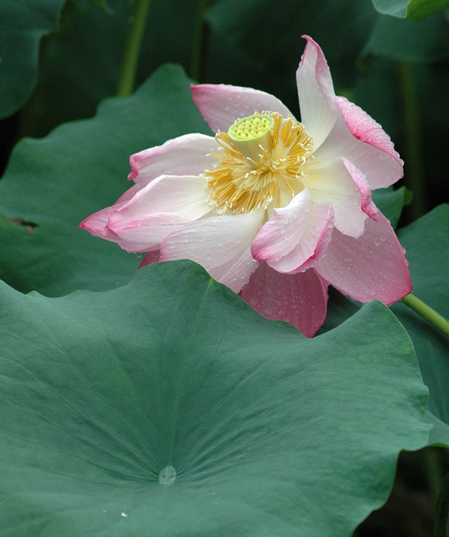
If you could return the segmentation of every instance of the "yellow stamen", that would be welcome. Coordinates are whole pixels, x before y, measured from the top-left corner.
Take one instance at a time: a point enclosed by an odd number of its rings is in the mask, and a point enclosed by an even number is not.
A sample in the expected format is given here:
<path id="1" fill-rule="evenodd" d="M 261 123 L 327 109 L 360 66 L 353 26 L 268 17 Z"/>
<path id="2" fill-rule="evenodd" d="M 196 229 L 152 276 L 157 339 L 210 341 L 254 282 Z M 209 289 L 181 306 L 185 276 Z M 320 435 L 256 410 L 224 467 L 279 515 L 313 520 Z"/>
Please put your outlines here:
<path id="1" fill-rule="evenodd" d="M 246 213 L 261 207 L 266 208 L 273 202 L 275 207 L 285 206 L 289 200 L 304 188 L 300 180 L 304 175 L 304 168 L 307 164 L 312 152 L 312 141 L 303 125 L 290 116 L 286 119 L 276 112 L 263 112 L 238 121 L 229 129 L 228 133 L 218 132 L 216 138 L 224 153 L 212 154 L 218 161 L 213 170 L 205 172 L 207 179 L 206 189 L 211 204 L 218 214 L 233 214 Z M 255 156 L 254 146 L 258 148 Z M 251 143 L 244 142 L 248 138 Z"/>

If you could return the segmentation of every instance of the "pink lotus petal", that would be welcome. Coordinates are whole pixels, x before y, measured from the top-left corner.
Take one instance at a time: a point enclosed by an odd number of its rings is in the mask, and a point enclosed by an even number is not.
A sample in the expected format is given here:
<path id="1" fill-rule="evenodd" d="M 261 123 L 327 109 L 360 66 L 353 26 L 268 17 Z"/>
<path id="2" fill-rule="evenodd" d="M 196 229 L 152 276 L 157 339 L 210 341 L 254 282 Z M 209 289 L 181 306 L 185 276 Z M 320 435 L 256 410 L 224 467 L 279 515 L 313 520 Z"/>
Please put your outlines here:
<path id="1" fill-rule="evenodd" d="M 287 207 L 280 209 L 275 209 L 275 214 L 261 229 L 254 240 L 252 246 L 253 257 L 258 261 L 264 261 L 271 267 L 281 273 L 290 273 L 309 269 L 322 256 L 330 239 L 333 226 L 333 211 L 330 203 L 310 204 L 310 194 L 305 190 L 297 195 Z"/>
<path id="2" fill-rule="evenodd" d="M 168 235 L 177 230 L 182 226 L 206 215 L 210 210 L 204 190 L 204 179 L 196 176 L 162 176 L 147 185 L 135 185 L 124 194 L 114 205 L 96 213 L 84 221 L 80 226 L 94 235 L 116 242 L 124 249 L 131 252 L 139 252 L 151 250 L 159 246 L 160 242 Z"/>
<path id="3" fill-rule="evenodd" d="M 122 208 L 142 187 L 139 185 L 134 185 L 129 189 L 116 201 L 114 205 L 101 210 L 93 214 L 84 220 L 79 226 L 81 229 L 85 229 L 93 235 L 108 240 L 115 242 L 117 238 L 116 234 L 110 231 L 107 227 L 110 212 Z"/>
<path id="4" fill-rule="evenodd" d="M 252 244 L 252 255 L 258 261 L 267 261 L 268 263 L 277 261 L 293 250 L 301 240 L 308 222 L 311 205 L 310 192 L 305 189 L 294 197 L 286 207 L 274 209 L 274 214 L 262 227 L 257 234 Z"/>
<path id="5" fill-rule="evenodd" d="M 326 139 L 314 154 L 317 161 L 315 168 L 325 167 L 329 165 L 338 158 L 343 156 L 359 169 L 365 176 L 372 190 L 387 187 L 394 183 L 402 177 L 403 173 L 403 169 L 402 164 L 389 154 L 373 146 L 363 142 L 354 137 L 345 122 L 342 115 L 339 114 L 334 126 Z"/>
<path id="6" fill-rule="evenodd" d="M 300 63 L 296 76 L 301 114 L 301 121 L 312 138 L 315 150 L 321 145 L 328 135 L 332 128 L 339 112 L 330 72 L 322 50 L 314 40 L 307 36 L 302 36 L 308 41 Z"/>
<path id="7" fill-rule="evenodd" d="M 160 251 L 161 250 L 157 249 L 156 250 L 148 252 L 143 259 L 138 268 L 139 269 L 157 262 L 159 262 L 160 258 Z"/>
<path id="8" fill-rule="evenodd" d="M 272 320 L 282 320 L 290 323 L 297 327 L 305 336 L 312 337 L 324 322 L 327 310 L 327 283 L 312 269 L 294 275 L 280 274 L 264 263 L 260 263 L 258 268 L 251 277 L 249 283 L 242 289 L 242 298 L 252 307 L 263 316 Z"/>
<path id="9" fill-rule="evenodd" d="M 362 172 L 349 161 L 343 157 L 341 158 L 348 171 L 351 175 L 359 190 L 361 197 L 361 210 L 370 218 L 378 222 L 379 218 L 380 212 L 372 200 L 370 186 Z"/>
<path id="10" fill-rule="evenodd" d="M 135 253 L 151 251 L 157 249 L 161 243 L 167 236 L 176 231 L 180 230 L 191 221 L 180 215 L 173 213 L 153 213 L 133 220 L 128 223 L 124 221 L 114 226 L 108 224 L 107 230 L 115 234 L 115 241 L 119 246 L 127 251 Z"/>
<path id="11" fill-rule="evenodd" d="M 303 272 L 308 269 L 313 267 L 318 259 L 322 257 L 331 239 L 334 222 L 334 214 L 332 206 L 327 202 L 322 204 L 312 204 L 308 223 L 300 243 L 287 255 L 276 263 L 271 263 L 272 267 L 283 273 L 290 273 Z"/>
<path id="12" fill-rule="evenodd" d="M 409 272 L 407 268 L 408 263 L 404 256 L 404 250 L 400 244 L 388 220 L 380 213 L 378 223 L 368 218 L 365 233 L 357 239 L 342 234 L 334 228 L 331 241 L 324 256 L 315 264 L 315 270 L 326 280 L 344 294 L 358 301 L 365 302 L 376 299 L 388 305 L 400 300 L 412 290 Z"/>
<path id="13" fill-rule="evenodd" d="M 137 183 L 148 183 L 161 175 L 198 175 L 206 169 L 211 168 L 215 160 L 209 155 L 213 152 L 217 152 L 219 146 L 213 137 L 200 134 L 188 134 L 168 141 L 162 145 L 147 149 L 135 154 L 130 157 L 130 162 L 132 170 L 128 177 L 129 180 L 133 180 Z"/>
<path id="14" fill-rule="evenodd" d="M 183 217 L 185 221 L 192 221 L 202 217 L 211 211 L 204 188 L 206 180 L 198 176 L 171 176 L 163 175 L 137 191 L 135 195 L 127 203 L 116 208 L 110 213 L 108 224 L 110 228 L 129 226 L 133 221 L 154 213 L 175 213 Z"/>
<path id="15" fill-rule="evenodd" d="M 251 276 L 258 266 L 258 263 L 253 258 L 251 254 L 251 249 L 249 246 L 241 255 L 239 254 L 236 259 L 234 259 L 232 264 L 221 277 L 218 278 L 218 281 L 226 285 L 237 294 L 242 290 L 243 286 L 247 284 Z"/>
<path id="16" fill-rule="evenodd" d="M 116 242 L 117 238 L 116 234 L 107 228 L 108 216 L 113 207 L 108 207 L 104 209 L 93 214 L 84 220 L 79 226 L 79 228 L 87 230 L 91 235 L 99 237 L 109 241 Z"/>
<path id="17" fill-rule="evenodd" d="M 180 259 L 190 259 L 200 264 L 210 272 L 218 267 L 225 265 L 241 252 L 248 248 L 262 222 L 263 210 L 239 215 L 228 215 L 216 216 L 200 220 L 185 226 L 178 231 L 168 236 L 161 244 L 161 261 Z"/>
<path id="18" fill-rule="evenodd" d="M 317 169 L 311 166 L 308 175 L 301 180 L 310 191 L 311 198 L 314 203 L 331 202 L 335 215 L 335 226 L 340 232 L 356 238 L 363 234 L 367 217 L 365 213 L 377 219 L 378 211 L 371 199 L 371 192 L 364 176 L 354 165 L 342 156 L 326 167 Z"/>
<path id="19" fill-rule="evenodd" d="M 393 157 L 402 167 L 404 163 L 395 149 L 390 137 L 385 133 L 381 126 L 359 107 L 353 103 L 349 102 L 345 97 L 337 97 L 337 101 L 345 122 L 351 132 L 356 138 L 381 150 Z"/>
<path id="20" fill-rule="evenodd" d="M 127 190 L 122 195 L 114 204 L 111 208 L 112 209 L 117 209 L 124 204 L 132 199 L 137 193 L 138 192 L 143 189 L 146 185 L 142 183 L 137 183 L 139 184 L 135 184 Z"/>
<path id="21" fill-rule="evenodd" d="M 277 112 L 286 117 L 291 114 L 287 107 L 278 99 L 270 94 L 255 89 L 222 84 L 218 85 L 203 84 L 201 85 L 191 85 L 193 99 L 205 120 L 206 120 L 213 132 L 220 130 L 226 132 L 236 119 L 250 116 L 256 112 L 269 111 Z"/>

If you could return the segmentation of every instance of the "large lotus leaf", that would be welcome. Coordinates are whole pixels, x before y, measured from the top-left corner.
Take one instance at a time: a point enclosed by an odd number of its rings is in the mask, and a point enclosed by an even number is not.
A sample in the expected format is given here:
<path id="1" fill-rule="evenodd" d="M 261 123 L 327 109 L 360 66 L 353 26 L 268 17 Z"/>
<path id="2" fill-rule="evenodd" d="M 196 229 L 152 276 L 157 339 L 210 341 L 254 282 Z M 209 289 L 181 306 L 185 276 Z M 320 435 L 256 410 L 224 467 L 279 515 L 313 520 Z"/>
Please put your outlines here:
<path id="1" fill-rule="evenodd" d="M 362 54 L 371 53 L 375 55 L 382 56 L 395 60 L 403 60 L 413 62 L 432 62 L 446 57 L 449 53 L 449 22 L 443 13 L 439 13 L 421 22 L 416 24 L 404 19 L 392 17 L 380 17 L 372 32 Z"/>
<path id="2" fill-rule="evenodd" d="M 1 385 L 0 455 L 2 463 L 0 526 L 4 537 L 57 537 L 236 536 L 349 536 L 356 525 L 385 501 L 394 478 L 396 458 L 401 449 L 414 450 L 426 445 L 429 426 L 422 420 L 427 397 L 409 337 L 387 308 L 378 302 L 369 304 L 338 328 L 312 340 L 304 337 L 290 324 L 263 319 L 227 288 L 213 281 L 202 268 L 188 261 L 152 265 L 139 271 L 128 286 L 102 293 L 80 291 L 58 300 L 34 294 L 26 296 L 2 284 L 0 293 Z"/>
<path id="3" fill-rule="evenodd" d="M 387 189 L 380 189 L 372 192 L 372 198 L 376 205 L 381 211 L 390 221 L 391 225 L 396 228 L 404 206 L 409 203 L 412 197 L 411 193 L 404 187 L 395 190 L 391 187 Z"/>
<path id="4" fill-rule="evenodd" d="M 380 13 L 397 17 L 406 18 L 407 6 L 411 0 L 372 0 L 374 6 Z"/>
<path id="5" fill-rule="evenodd" d="M 405 248 L 415 295 L 449 320 L 449 205 L 441 205 L 414 223 L 397 232 L 401 242 Z M 430 391 L 427 414 L 429 422 L 434 424 L 429 443 L 449 444 L 449 395 L 446 388 L 449 382 L 449 339 L 419 315 L 400 302 L 393 305 L 391 309 L 408 332 L 414 344 L 423 378 Z M 334 328 L 356 313 L 360 305 L 331 290 L 327 320 L 320 333 L 325 332 Z"/>
<path id="6" fill-rule="evenodd" d="M 449 0 L 372 0 L 375 7 L 380 13 L 408 19 L 415 22 L 420 21 L 429 16 L 443 9 L 449 5 Z"/>
<path id="7" fill-rule="evenodd" d="M 449 320 L 449 205 L 442 205 L 425 216 L 399 232 L 400 241 L 406 249 L 406 255 L 409 260 L 414 294 L 433 308 L 445 318 Z M 446 439 L 438 437 L 436 428 L 430 441 L 448 443 L 449 437 L 449 394 L 446 388 L 449 382 L 449 339 L 417 314 L 403 304 L 399 303 L 393 306 L 392 310 L 410 334 L 415 347 L 423 378 L 430 391 L 428 410 L 442 422 L 440 429 L 446 429 Z"/>
<path id="8" fill-rule="evenodd" d="M 42 140 L 25 139 L 17 145 L 0 186 L 0 273 L 3 280 L 22 291 L 37 290 L 47 295 L 61 295 L 80 288 L 99 290 L 112 288 L 127 282 L 139 263 L 135 255 L 126 253 L 115 244 L 96 238 L 78 227 L 81 221 L 94 212 L 112 204 L 132 185 L 126 180 L 129 172 L 129 155 L 188 132 L 210 132 L 192 100 L 188 80 L 180 67 L 167 66 L 157 71 L 132 97 L 124 99 L 117 98 L 104 102 L 95 118 L 63 125 Z"/>
<path id="9" fill-rule="evenodd" d="M 32 0 L 22 1 L 0 0 L 0 118 L 11 114 L 24 103 L 29 96 L 36 82 L 39 43 L 42 36 L 55 29 L 60 11 L 65 0 Z"/>

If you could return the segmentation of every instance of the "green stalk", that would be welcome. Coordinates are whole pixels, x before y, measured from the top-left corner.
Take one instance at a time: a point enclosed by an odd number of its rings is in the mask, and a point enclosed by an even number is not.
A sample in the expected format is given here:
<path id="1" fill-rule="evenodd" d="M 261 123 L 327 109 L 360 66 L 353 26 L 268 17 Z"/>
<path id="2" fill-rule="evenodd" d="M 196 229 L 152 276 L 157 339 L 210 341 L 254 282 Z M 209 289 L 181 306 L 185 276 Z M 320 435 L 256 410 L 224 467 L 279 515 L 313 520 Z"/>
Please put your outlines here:
<path id="1" fill-rule="evenodd" d="M 411 293 L 402 299 L 403 303 L 405 304 L 416 312 L 432 324 L 442 332 L 449 337 L 449 322 L 434 310 Z"/>
<path id="2" fill-rule="evenodd" d="M 449 508 L 449 473 L 445 477 L 438 497 L 435 514 L 434 529 L 433 537 L 445 537 L 446 535 L 447 520 Z"/>
<path id="3" fill-rule="evenodd" d="M 191 63 L 190 68 L 190 77 L 199 83 L 202 78 L 204 64 L 205 46 L 208 35 L 208 26 L 204 19 L 204 13 L 211 4 L 211 0 L 200 0 L 197 15 L 197 19 L 193 39 Z"/>
<path id="4" fill-rule="evenodd" d="M 403 106 L 404 140 L 404 159 L 406 164 L 405 178 L 407 186 L 413 193 L 413 199 L 410 209 L 412 219 L 414 220 L 424 215 L 427 211 L 427 207 L 426 192 L 424 186 L 424 169 L 422 151 L 422 144 L 421 129 L 419 113 L 419 99 L 416 80 L 416 69 L 413 63 L 402 60 L 399 64 L 399 75 Z"/>
<path id="5" fill-rule="evenodd" d="M 433 505 L 437 505 L 438 498 L 442 485 L 444 473 L 441 456 L 441 448 L 437 447 L 429 447 L 429 446 L 422 450 L 423 460 L 423 466 L 429 490 Z"/>
<path id="6" fill-rule="evenodd" d="M 148 10 L 149 10 L 150 0 L 135 0 L 132 18 L 129 26 L 128 31 L 119 79 L 116 96 L 121 97 L 130 96 L 133 92 L 135 82 L 135 78 L 140 52 L 142 40 L 146 23 Z"/>

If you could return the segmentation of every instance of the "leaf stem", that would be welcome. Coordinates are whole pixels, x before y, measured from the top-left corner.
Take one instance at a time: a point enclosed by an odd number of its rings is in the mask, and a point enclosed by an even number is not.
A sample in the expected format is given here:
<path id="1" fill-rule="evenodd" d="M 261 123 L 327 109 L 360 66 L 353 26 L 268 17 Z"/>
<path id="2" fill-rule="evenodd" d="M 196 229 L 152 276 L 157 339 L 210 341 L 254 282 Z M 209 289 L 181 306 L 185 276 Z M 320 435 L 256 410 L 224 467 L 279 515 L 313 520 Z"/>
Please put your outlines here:
<path id="1" fill-rule="evenodd" d="M 208 25 L 205 21 L 204 16 L 205 12 L 211 4 L 211 0 L 200 0 L 199 3 L 197 18 L 194 34 L 190 70 L 190 77 L 199 83 L 202 78 L 206 44 L 208 36 Z"/>
<path id="2" fill-rule="evenodd" d="M 449 472 L 445 477 L 442 484 L 438 498 L 435 513 L 434 530 L 433 537 L 446 537 L 446 532 L 447 520 L 449 508 Z"/>
<path id="3" fill-rule="evenodd" d="M 405 61 L 400 61 L 398 66 L 403 107 L 403 120 L 404 128 L 403 132 L 405 145 L 404 150 L 404 159 L 406 163 L 406 168 L 405 179 L 408 187 L 413 193 L 413 200 L 410 207 L 411 215 L 413 221 L 427 212 L 427 205 L 426 192 L 424 186 L 424 169 L 422 151 L 422 141 L 419 108 L 420 110 L 419 98 L 417 88 L 416 66 L 413 63 Z"/>
<path id="4" fill-rule="evenodd" d="M 141 46 L 149 8 L 150 0 L 135 0 L 133 12 L 130 22 L 125 47 L 116 95 L 119 97 L 123 97 L 131 95 L 133 91 L 135 82 L 135 78 Z"/>
<path id="5" fill-rule="evenodd" d="M 411 293 L 402 299 L 402 302 L 412 309 L 424 318 L 449 337 L 449 322 L 434 310 Z"/>

